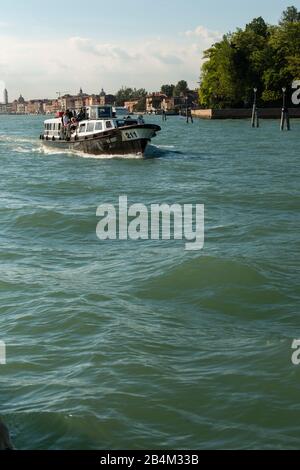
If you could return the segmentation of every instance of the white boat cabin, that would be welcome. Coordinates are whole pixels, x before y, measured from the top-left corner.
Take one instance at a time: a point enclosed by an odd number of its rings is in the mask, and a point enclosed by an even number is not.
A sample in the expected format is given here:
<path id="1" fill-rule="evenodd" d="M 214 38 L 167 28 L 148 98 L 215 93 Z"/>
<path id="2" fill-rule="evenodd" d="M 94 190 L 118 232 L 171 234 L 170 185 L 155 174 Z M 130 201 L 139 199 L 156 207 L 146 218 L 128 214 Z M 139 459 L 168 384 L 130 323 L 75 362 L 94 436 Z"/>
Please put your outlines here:
<path id="1" fill-rule="evenodd" d="M 116 119 L 114 109 L 110 106 L 91 106 L 86 108 L 85 109 L 85 118 L 80 120 L 77 118 L 75 123 L 70 122 L 69 138 L 73 138 L 88 137 L 103 132 L 133 124 L 136 125 L 145 123 L 142 118 L 134 119 L 129 116 Z M 43 138 L 54 140 L 58 139 L 60 140 L 66 138 L 66 128 L 63 124 L 63 116 L 61 116 L 44 121 L 44 133 Z"/>

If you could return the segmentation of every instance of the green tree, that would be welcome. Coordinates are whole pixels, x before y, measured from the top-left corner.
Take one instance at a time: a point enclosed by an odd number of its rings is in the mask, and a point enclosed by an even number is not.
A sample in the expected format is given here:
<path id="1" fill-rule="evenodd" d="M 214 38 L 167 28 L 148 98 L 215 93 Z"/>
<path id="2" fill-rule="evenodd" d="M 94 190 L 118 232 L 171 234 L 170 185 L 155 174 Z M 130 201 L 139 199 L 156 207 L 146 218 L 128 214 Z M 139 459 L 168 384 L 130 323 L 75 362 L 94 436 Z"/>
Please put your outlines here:
<path id="1" fill-rule="evenodd" d="M 206 51 L 204 56 L 205 60 L 202 70 L 201 86 L 199 95 L 201 106 L 220 108 L 231 106 L 237 101 L 239 100 L 239 94 L 237 74 L 235 68 L 235 50 L 231 43 L 231 34 L 223 37 L 222 41 L 214 45 Z"/>
<path id="2" fill-rule="evenodd" d="M 188 91 L 188 85 L 186 81 L 184 80 L 180 80 L 175 87 L 173 91 L 173 96 L 176 97 L 184 95 L 186 95 Z"/>
<path id="3" fill-rule="evenodd" d="M 297 9 L 296 7 L 292 6 L 290 7 L 288 7 L 283 13 L 280 20 L 280 25 L 283 26 L 289 23 L 295 23 L 300 21 L 300 13 Z"/>
<path id="4" fill-rule="evenodd" d="M 246 26 L 246 31 L 252 31 L 256 34 L 260 36 L 266 37 L 268 33 L 268 27 L 266 23 L 262 17 L 258 17 L 258 18 L 253 19 L 253 21 Z"/>
<path id="5" fill-rule="evenodd" d="M 204 53 L 204 61 L 201 73 L 201 84 L 199 92 L 199 99 L 202 106 L 219 108 L 230 107 L 249 106 L 253 99 L 253 88 L 257 86 L 263 104 L 278 105 L 282 93 L 280 89 L 284 86 L 288 87 L 294 79 L 300 79 L 300 28 L 299 13 L 296 8 L 291 7 L 283 13 L 281 22 L 278 26 L 267 25 L 262 17 L 256 18 L 243 29 L 238 29 L 233 33 L 225 35 L 221 41 L 215 44 Z"/>
<path id="6" fill-rule="evenodd" d="M 122 87 L 116 94 L 116 105 L 119 106 L 124 106 L 124 102 L 126 101 L 130 101 L 132 96 L 133 91 L 132 88 L 124 87 Z"/>
<path id="7" fill-rule="evenodd" d="M 134 100 L 138 100 L 142 99 L 146 97 L 148 93 L 147 92 L 144 88 L 140 88 L 142 89 L 134 89 L 133 92 L 133 98 Z"/>
<path id="8" fill-rule="evenodd" d="M 175 85 L 171 84 L 164 84 L 166 85 L 162 85 L 161 89 L 161 93 L 165 94 L 167 97 L 171 98 L 173 95 L 175 87 Z"/>
<path id="9" fill-rule="evenodd" d="M 116 105 L 119 106 L 124 106 L 125 101 L 132 101 L 139 100 L 146 97 L 147 93 L 147 92 L 144 88 L 138 89 L 134 88 L 134 89 L 127 87 L 122 87 L 116 94 Z"/>
<path id="10" fill-rule="evenodd" d="M 270 37 L 269 43 L 271 59 L 263 74 L 264 86 L 265 90 L 276 92 L 284 86 L 288 86 L 295 79 L 300 78 L 300 22 L 290 22 L 285 25 L 274 28 Z"/>

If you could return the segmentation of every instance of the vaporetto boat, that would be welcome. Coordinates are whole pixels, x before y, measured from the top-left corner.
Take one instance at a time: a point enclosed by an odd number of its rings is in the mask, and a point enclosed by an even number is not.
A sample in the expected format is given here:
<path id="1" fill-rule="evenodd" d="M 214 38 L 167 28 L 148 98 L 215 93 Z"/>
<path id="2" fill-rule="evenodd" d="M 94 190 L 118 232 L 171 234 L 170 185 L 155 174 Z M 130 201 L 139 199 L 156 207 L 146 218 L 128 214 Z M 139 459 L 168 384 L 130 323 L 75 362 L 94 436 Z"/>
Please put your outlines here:
<path id="1" fill-rule="evenodd" d="M 75 119 L 65 126 L 63 113 L 59 113 L 58 117 L 44 121 L 44 132 L 39 137 L 47 147 L 63 150 L 71 150 L 83 152 L 89 154 L 100 155 L 104 154 L 113 155 L 144 155 L 147 145 L 156 135 L 161 129 L 158 125 L 145 123 L 142 117 L 135 119 L 130 116 L 117 118 L 111 106 L 90 106 L 85 109 L 85 118 L 78 121 Z"/>

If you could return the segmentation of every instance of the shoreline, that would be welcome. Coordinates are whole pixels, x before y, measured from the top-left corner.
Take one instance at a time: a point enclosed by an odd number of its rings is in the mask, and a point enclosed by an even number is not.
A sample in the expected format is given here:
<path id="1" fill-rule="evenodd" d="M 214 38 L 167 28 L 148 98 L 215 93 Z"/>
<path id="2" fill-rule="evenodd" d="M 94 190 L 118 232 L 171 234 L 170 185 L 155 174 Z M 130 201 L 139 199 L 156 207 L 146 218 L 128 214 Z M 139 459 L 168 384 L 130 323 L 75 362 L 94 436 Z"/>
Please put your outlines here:
<path id="1" fill-rule="evenodd" d="M 202 109 L 192 110 L 192 116 L 196 118 L 203 119 L 213 120 L 220 119 L 251 119 L 252 113 L 252 108 L 238 108 L 216 109 L 210 108 L 212 109 Z M 281 117 L 282 108 L 258 108 L 258 112 L 259 118 L 264 119 L 280 119 Z M 289 117 L 293 119 L 296 118 L 300 118 L 300 108 L 289 108 Z"/>

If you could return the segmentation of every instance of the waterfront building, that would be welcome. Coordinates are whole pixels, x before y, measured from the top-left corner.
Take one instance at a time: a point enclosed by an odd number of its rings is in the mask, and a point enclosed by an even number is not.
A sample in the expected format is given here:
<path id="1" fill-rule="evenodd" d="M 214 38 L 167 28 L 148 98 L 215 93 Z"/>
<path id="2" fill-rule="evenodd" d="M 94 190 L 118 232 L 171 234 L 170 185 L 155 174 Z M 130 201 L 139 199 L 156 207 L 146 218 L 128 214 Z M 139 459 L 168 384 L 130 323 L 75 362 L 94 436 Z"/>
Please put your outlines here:
<path id="1" fill-rule="evenodd" d="M 43 100 L 29 100 L 25 107 L 25 113 L 28 114 L 42 114 L 44 113 L 43 106 Z"/>
<path id="2" fill-rule="evenodd" d="M 133 113 L 135 109 L 135 106 L 140 102 L 137 100 L 132 100 L 130 101 L 126 101 L 124 104 L 125 108 L 127 108 L 130 113 Z"/>
<path id="3" fill-rule="evenodd" d="M 8 91 L 5 87 L 4 92 L 4 98 L 3 96 L 4 100 L 4 105 L 7 106 L 9 102 L 8 99 Z"/>
<path id="4" fill-rule="evenodd" d="M 0 113 L 3 114 L 7 113 L 8 111 L 9 106 L 8 99 L 8 93 L 7 89 L 4 89 L 3 96 L 3 104 L 1 99 L 0 101 Z"/>
<path id="5" fill-rule="evenodd" d="M 100 96 L 98 95 L 93 94 L 91 95 L 87 98 L 87 106 L 100 105 Z"/>
<path id="6" fill-rule="evenodd" d="M 16 102 L 16 113 L 19 114 L 25 114 L 26 112 L 26 107 L 27 103 L 21 93 L 20 96 Z"/>
<path id="7" fill-rule="evenodd" d="M 110 105 L 114 105 L 115 103 L 115 96 L 110 94 L 106 94 L 103 88 L 102 89 L 99 96 L 100 96 L 100 104 L 101 106 Z"/>
<path id="8" fill-rule="evenodd" d="M 179 111 L 185 103 L 185 100 L 181 97 L 167 97 L 163 99 L 161 103 L 161 109 L 166 111 L 167 112 L 179 112 Z"/>
<path id="9" fill-rule="evenodd" d="M 74 100 L 75 105 L 75 109 L 79 109 L 87 106 L 88 105 L 88 101 L 89 95 L 83 92 L 82 88 L 80 88 L 80 90 Z"/>
<path id="10" fill-rule="evenodd" d="M 162 101 L 168 97 L 166 95 L 159 92 L 155 92 L 148 95 L 147 94 L 146 101 L 146 112 L 151 113 L 155 113 L 162 110 Z"/>
<path id="11" fill-rule="evenodd" d="M 161 109 L 166 111 L 167 112 L 173 112 L 177 113 L 184 108 L 188 107 L 190 108 L 194 108 L 198 106 L 198 90 L 188 90 L 186 94 L 182 94 L 181 96 L 173 97 L 167 97 L 162 100 L 161 105 Z"/>
<path id="12" fill-rule="evenodd" d="M 46 114 L 56 114 L 56 113 L 61 110 L 59 101 L 57 99 L 55 100 L 44 100 L 43 105 L 43 112 Z"/>
<path id="13" fill-rule="evenodd" d="M 75 100 L 78 98 L 75 96 L 73 96 L 69 94 L 66 94 L 58 99 L 58 101 L 60 105 L 60 109 L 64 110 L 69 109 L 74 109 L 75 107 Z"/>

